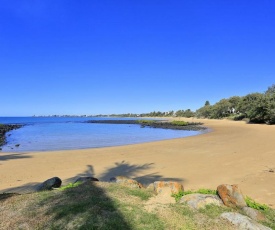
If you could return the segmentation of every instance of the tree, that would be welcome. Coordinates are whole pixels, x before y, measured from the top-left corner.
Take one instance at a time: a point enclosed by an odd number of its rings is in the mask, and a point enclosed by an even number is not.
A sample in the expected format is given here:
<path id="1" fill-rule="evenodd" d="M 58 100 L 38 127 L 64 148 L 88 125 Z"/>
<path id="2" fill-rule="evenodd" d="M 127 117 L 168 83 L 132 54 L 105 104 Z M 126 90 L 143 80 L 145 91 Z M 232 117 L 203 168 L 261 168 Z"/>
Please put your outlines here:
<path id="1" fill-rule="evenodd" d="M 217 119 L 222 118 L 228 116 L 228 115 L 230 112 L 231 103 L 227 100 L 229 99 L 223 99 L 221 100 L 214 105 L 213 106 L 212 111 L 211 118 L 219 118 Z"/>
<path id="2" fill-rule="evenodd" d="M 196 111 L 196 116 L 199 117 L 206 118 L 210 118 L 212 113 L 212 107 L 211 105 L 207 105 L 202 107 Z"/>
<path id="3" fill-rule="evenodd" d="M 275 94 L 275 84 L 271 85 L 273 86 L 268 87 L 267 91 L 265 93 L 266 95 L 270 95 Z"/>
<path id="4" fill-rule="evenodd" d="M 242 113 L 253 122 L 258 123 L 264 123 L 267 112 L 267 107 L 266 98 L 263 94 L 259 93 L 252 93 L 243 97 L 240 103 L 239 104 L 238 110 Z"/>
<path id="5" fill-rule="evenodd" d="M 233 96 L 229 98 L 228 101 L 230 104 L 231 109 L 234 108 L 236 109 L 239 104 L 241 100 L 241 97 L 237 96 Z"/>
<path id="6" fill-rule="evenodd" d="M 208 100 L 206 101 L 204 106 L 209 106 L 210 104 L 210 102 Z"/>

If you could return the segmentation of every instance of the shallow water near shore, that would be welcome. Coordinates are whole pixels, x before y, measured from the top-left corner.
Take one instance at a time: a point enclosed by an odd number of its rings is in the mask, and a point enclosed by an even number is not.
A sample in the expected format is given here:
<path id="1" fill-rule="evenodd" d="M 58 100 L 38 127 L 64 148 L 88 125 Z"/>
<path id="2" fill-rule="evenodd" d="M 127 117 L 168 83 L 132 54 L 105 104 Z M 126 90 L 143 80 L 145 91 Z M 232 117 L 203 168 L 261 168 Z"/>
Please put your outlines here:
<path id="1" fill-rule="evenodd" d="M 85 121 L 92 120 L 98 120 L 111 119 L 109 118 L 97 118 L 91 117 L 87 118 L 75 117 L 77 118 L 67 117 L 0 117 L 0 123 L 5 124 L 22 124 L 26 125 L 19 129 L 11 131 L 6 134 L 7 138 L 7 144 L 2 147 L 2 152 L 27 152 L 40 151 L 63 150 L 77 149 L 94 148 L 116 146 L 133 144 L 184 137 L 197 135 L 207 132 L 205 131 L 196 131 L 174 130 L 144 127 L 142 129 L 140 125 L 118 124 L 99 124 L 85 123 Z M 110 118 L 120 120 L 123 118 Z"/>

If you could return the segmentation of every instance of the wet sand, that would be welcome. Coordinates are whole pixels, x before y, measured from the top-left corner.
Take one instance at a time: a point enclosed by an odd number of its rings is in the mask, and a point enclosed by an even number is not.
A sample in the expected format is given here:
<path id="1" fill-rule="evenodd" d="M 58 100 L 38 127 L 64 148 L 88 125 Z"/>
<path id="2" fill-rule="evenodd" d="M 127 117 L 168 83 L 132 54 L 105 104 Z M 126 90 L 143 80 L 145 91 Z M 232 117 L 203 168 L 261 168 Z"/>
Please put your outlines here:
<path id="1" fill-rule="evenodd" d="M 186 190 L 202 188 L 209 188 L 214 189 L 220 184 L 238 184 L 245 195 L 249 196 L 259 202 L 268 204 L 275 209 L 275 171 L 275 150 L 275 143 L 274 138 L 275 126 L 248 124 L 226 120 L 190 119 L 184 119 L 185 121 L 201 122 L 213 131 L 201 135 L 184 138 L 124 146 L 92 149 L 26 153 L 0 153 L 0 192 L 16 191 L 20 192 L 31 191 L 33 185 L 54 176 L 60 177 L 64 184 L 72 182 L 79 176 L 94 176 L 101 180 L 109 180 L 111 176 L 124 175 L 136 179 L 145 184 L 159 180 L 176 180 L 182 182 Z"/>

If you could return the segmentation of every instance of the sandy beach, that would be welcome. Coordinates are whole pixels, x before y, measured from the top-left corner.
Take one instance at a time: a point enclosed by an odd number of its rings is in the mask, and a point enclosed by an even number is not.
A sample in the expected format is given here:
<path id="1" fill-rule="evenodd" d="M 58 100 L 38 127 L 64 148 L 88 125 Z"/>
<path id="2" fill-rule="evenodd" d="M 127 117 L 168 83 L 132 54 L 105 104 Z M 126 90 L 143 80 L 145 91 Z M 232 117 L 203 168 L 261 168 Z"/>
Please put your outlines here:
<path id="1" fill-rule="evenodd" d="M 191 137 L 147 143 L 124 146 L 92 149 L 78 150 L 26 153 L 0 153 L 0 192 L 15 191 L 19 192 L 30 191 L 33 186 L 51 177 L 56 176 L 60 177 L 64 184 L 72 182 L 79 176 L 93 176 L 99 179 L 108 181 L 111 176 L 124 175 L 135 179 L 145 184 L 159 180 L 176 180 L 182 182 L 186 190 L 202 188 L 209 188 L 214 189 L 221 184 L 238 184 L 245 195 L 249 196 L 259 202 L 267 204 L 275 209 L 275 171 L 275 144 L 274 140 L 275 126 L 249 124 L 225 120 L 191 119 L 182 119 L 189 121 L 201 122 L 212 130 L 208 133 Z"/>

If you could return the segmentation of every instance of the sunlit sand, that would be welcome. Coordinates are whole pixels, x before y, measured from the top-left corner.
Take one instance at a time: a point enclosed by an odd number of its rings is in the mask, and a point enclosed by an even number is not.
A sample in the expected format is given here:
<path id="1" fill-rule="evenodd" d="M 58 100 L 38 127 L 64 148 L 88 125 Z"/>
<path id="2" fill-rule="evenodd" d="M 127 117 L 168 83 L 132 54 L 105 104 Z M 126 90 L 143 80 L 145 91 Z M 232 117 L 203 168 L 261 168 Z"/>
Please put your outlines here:
<path id="1" fill-rule="evenodd" d="M 265 203 L 275 208 L 275 144 L 274 140 L 275 126 L 248 124 L 226 120 L 188 119 L 184 118 L 183 120 L 204 122 L 204 126 L 209 127 L 212 131 L 208 133 L 191 137 L 124 146 L 92 149 L 28 153 L 0 153 L 0 168 L 1 176 L 0 191 L 20 191 L 20 188 L 26 188 L 34 183 L 43 181 L 54 176 L 60 177 L 64 183 L 72 182 L 76 177 L 81 176 L 91 175 L 101 180 L 108 180 L 111 176 L 123 175 L 135 178 L 141 182 L 147 184 L 156 180 L 163 180 L 174 179 L 183 183 L 185 189 L 209 188 L 214 189 L 220 184 L 224 183 L 231 184 L 238 184 L 244 193 L 259 202 Z"/>

